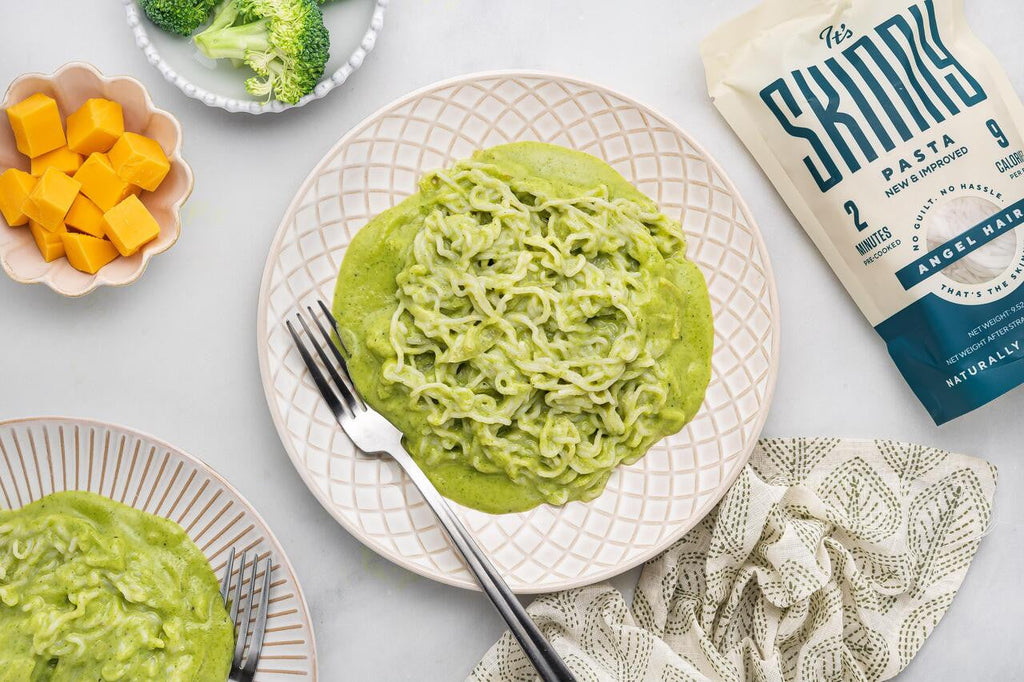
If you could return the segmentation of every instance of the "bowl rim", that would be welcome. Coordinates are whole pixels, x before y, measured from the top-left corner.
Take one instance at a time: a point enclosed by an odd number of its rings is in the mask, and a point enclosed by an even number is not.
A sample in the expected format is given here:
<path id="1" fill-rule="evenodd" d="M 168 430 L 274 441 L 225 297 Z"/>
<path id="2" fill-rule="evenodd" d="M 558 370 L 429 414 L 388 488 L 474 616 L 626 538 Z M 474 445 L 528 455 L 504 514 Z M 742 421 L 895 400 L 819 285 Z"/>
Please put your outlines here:
<path id="1" fill-rule="evenodd" d="M 167 251 L 177 243 L 181 234 L 181 209 L 194 190 L 194 173 L 182 155 L 183 137 L 181 124 L 173 114 L 155 105 L 148 90 L 142 82 L 129 75 L 106 76 L 89 62 L 72 61 L 64 64 L 51 73 L 31 72 L 21 74 L 10 82 L 0 103 L 0 110 L 6 111 L 12 92 L 22 81 L 35 78 L 54 83 L 67 71 L 78 70 L 87 71 L 105 84 L 121 81 L 130 82 L 142 92 L 146 110 L 150 117 L 159 116 L 170 122 L 175 132 L 175 144 L 168 157 L 171 162 L 180 164 L 185 174 L 186 184 L 185 191 L 169 206 L 173 216 L 173 239 L 161 247 L 142 252 L 142 261 L 139 268 L 126 279 L 117 281 L 104 280 L 99 277 L 102 270 L 91 276 L 89 283 L 83 290 L 68 290 L 60 287 L 54 282 L 49 269 L 40 275 L 33 277 L 25 277 L 19 274 L 9 262 L 7 249 L 0 251 L 0 264 L 11 279 L 19 284 L 45 284 L 58 294 L 71 298 L 79 298 L 92 292 L 101 286 L 124 287 L 136 282 L 145 272 L 152 258 Z M 3 223 L 0 227 L 16 229 Z"/>
<path id="2" fill-rule="evenodd" d="M 550 70 L 522 68 L 506 68 L 472 71 L 428 83 L 385 103 L 345 131 L 312 166 L 285 210 L 270 245 L 260 282 L 257 303 L 256 339 L 258 364 L 265 398 L 275 429 L 288 456 L 300 478 L 323 508 L 353 537 L 376 554 L 413 573 L 442 584 L 472 591 L 481 590 L 476 582 L 432 571 L 396 552 L 384 552 L 372 545 L 353 523 L 344 516 L 316 483 L 305 466 L 299 466 L 300 458 L 279 410 L 268 373 L 269 367 L 268 346 L 265 342 L 268 327 L 267 308 L 276 255 L 284 238 L 289 220 L 316 177 L 325 160 L 359 134 L 367 123 L 428 93 L 466 83 L 496 78 L 515 77 L 561 80 L 604 91 L 647 110 L 663 120 L 672 132 L 683 137 L 707 159 L 729 189 L 743 214 L 750 217 L 754 244 L 764 257 L 767 293 L 774 315 L 769 326 L 772 345 L 765 382 L 764 407 L 758 412 L 753 433 L 762 434 L 775 397 L 781 357 L 781 313 L 776 278 L 764 235 L 745 198 L 719 161 L 705 146 L 672 118 L 664 115 L 661 110 L 617 89 L 586 78 Z M 591 586 L 623 574 L 658 556 L 687 533 L 712 511 L 736 481 L 759 441 L 758 435 L 753 437 L 743 456 L 744 465 L 736 467 L 724 481 L 719 493 L 694 514 L 693 525 L 662 546 L 655 546 L 641 555 L 594 576 L 556 581 L 537 586 L 512 586 L 517 595 L 535 595 Z"/>
<path id="3" fill-rule="evenodd" d="M 134 34 L 136 46 L 144 52 L 148 62 L 159 71 L 166 81 L 173 84 L 187 96 L 213 108 L 219 108 L 232 113 L 245 113 L 256 115 L 267 113 L 279 113 L 304 106 L 325 96 L 343 84 L 363 63 L 375 46 L 378 36 L 384 25 L 384 16 L 390 0 L 374 0 L 374 10 L 368 27 L 361 40 L 342 66 L 329 75 L 325 73 L 312 92 L 306 95 L 293 105 L 274 100 L 262 102 L 256 100 L 240 99 L 215 93 L 195 84 L 177 72 L 162 56 L 150 39 L 146 20 L 136 0 L 122 0 L 128 25 Z"/>
<path id="4" fill-rule="evenodd" d="M 159 446 L 204 470 L 225 489 L 234 495 L 246 505 L 253 516 L 265 529 L 267 538 L 277 551 L 279 563 L 287 568 L 296 586 L 297 597 L 310 629 L 311 666 L 313 671 L 312 680 L 316 682 L 319 676 L 317 653 L 316 630 L 305 594 L 294 567 L 286 551 L 270 525 L 251 501 L 244 495 L 221 473 L 202 458 L 146 431 L 94 418 L 59 415 L 38 415 L 0 419 L 0 430 L 17 426 L 25 427 L 53 422 L 62 422 L 75 425 L 87 425 L 92 427 L 118 431 Z"/>

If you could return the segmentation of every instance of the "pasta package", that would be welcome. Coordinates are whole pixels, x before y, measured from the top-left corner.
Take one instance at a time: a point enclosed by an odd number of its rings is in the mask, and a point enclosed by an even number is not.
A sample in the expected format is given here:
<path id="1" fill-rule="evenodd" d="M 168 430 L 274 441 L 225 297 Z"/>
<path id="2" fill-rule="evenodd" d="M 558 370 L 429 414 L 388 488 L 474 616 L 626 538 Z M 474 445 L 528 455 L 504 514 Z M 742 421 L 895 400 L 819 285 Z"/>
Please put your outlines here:
<path id="1" fill-rule="evenodd" d="M 1024 229 L 1024 107 L 998 62 L 968 27 L 960 0 L 768 0 L 715 32 L 701 45 L 709 89 L 716 106 L 747 146 L 885 343 L 897 367 L 937 424 L 956 418 L 1024 383 Z"/>

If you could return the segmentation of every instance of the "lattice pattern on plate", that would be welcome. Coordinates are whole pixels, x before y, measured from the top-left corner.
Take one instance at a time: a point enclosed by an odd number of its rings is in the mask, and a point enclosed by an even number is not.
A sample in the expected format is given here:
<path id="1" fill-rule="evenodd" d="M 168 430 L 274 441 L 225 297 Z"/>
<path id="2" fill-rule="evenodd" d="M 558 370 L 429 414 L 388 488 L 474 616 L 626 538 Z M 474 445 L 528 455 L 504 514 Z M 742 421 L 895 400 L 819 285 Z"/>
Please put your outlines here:
<path id="1" fill-rule="evenodd" d="M 426 576 L 466 588 L 474 585 L 425 504 L 393 463 L 359 455 L 338 428 L 320 398 L 285 330 L 284 320 L 302 304 L 331 299 L 336 274 L 352 235 L 374 216 L 414 192 L 419 175 L 485 147 L 518 140 L 540 140 L 578 149 L 604 159 L 660 205 L 666 214 L 681 220 L 688 237 L 688 252 L 707 277 L 716 320 L 713 377 L 703 409 L 686 430 L 657 444 L 643 460 L 614 474 L 603 496 L 589 504 L 573 503 L 563 508 L 543 507 L 519 515 L 493 516 L 460 507 L 458 512 L 516 592 L 544 592 L 591 583 L 616 574 L 655 555 L 692 527 L 719 499 L 747 459 L 767 415 L 777 365 L 778 321 L 773 277 L 760 234 L 736 190 L 714 162 L 688 135 L 662 116 L 625 97 L 582 81 L 536 73 L 476 74 L 427 87 L 384 108 L 345 135 L 305 180 L 283 221 L 270 252 L 259 300 L 258 339 L 262 377 L 273 419 L 297 470 L 326 509 L 355 536 L 385 557 Z"/>
<path id="2" fill-rule="evenodd" d="M 87 490 L 177 522 L 204 553 L 219 578 L 224 568 L 230 547 L 256 552 L 261 560 L 269 553 L 273 558 L 270 606 L 266 639 L 255 682 L 281 682 L 287 680 L 317 680 L 315 641 L 308 610 L 293 570 L 277 540 L 253 508 L 234 489 L 208 467 L 192 457 L 150 437 L 120 427 L 77 419 L 41 418 L 0 423 L 0 508 L 16 509 L 54 491 Z M 243 595 L 240 618 L 245 618 L 248 592 Z"/>

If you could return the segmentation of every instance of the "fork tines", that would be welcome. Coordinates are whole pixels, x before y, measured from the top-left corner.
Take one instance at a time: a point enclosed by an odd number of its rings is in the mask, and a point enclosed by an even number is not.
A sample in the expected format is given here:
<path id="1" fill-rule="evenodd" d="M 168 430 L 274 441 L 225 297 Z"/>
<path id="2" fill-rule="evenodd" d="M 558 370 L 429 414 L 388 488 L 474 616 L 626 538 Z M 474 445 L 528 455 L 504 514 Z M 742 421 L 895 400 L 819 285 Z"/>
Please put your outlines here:
<path id="1" fill-rule="evenodd" d="M 319 391 L 337 418 L 356 414 L 357 410 L 363 410 L 365 407 L 355 390 L 348 371 L 346 360 L 339 349 L 338 345 L 347 352 L 339 334 L 337 322 L 327 306 L 322 300 L 318 300 L 319 309 L 328 321 L 334 333 L 333 337 L 312 306 L 306 306 L 307 313 L 323 339 L 323 344 L 318 342 L 310 326 L 301 312 L 296 314 L 296 318 L 318 357 L 330 376 L 332 382 L 328 381 L 307 345 L 290 320 L 286 321 L 286 325 Z M 324 347 L 329 348 L 330 356 Z"/>
<path id="2" fill-rule="evenodd" d="M 257 586 L 259 558 L 258 554 L 252 557 L 248 580 L 244 579 L 247 560 L 247 552 L 243 550 L 237 572 L 233 581 L 235 550 L 232 546 L 224 571 L 221 587 L 221 595 L 226 607 L 230 606 L 229 613 L 232 624 L 237 627 L 237 632 L 231 670 L 231 679 L 250 680 L 255 674 L 264 641 L 268 616 L 270 587 L 273 565 L 269 554 L 262 562 L 262 582 Z M 238 619 L 240 602 L 243 598 L 243 588 L 248 588 L 247 605 L 241 623 Z M 254 620 L 253 615 L 254 600 L 257 591 L 261 592 Z M 234 586 L 234 599 L 229 599 L 232 582 Z M 248 646 L 248 654 L 242 659 Z M 250 635 L 249 629 L 251 624 L 253 629 Z"/>

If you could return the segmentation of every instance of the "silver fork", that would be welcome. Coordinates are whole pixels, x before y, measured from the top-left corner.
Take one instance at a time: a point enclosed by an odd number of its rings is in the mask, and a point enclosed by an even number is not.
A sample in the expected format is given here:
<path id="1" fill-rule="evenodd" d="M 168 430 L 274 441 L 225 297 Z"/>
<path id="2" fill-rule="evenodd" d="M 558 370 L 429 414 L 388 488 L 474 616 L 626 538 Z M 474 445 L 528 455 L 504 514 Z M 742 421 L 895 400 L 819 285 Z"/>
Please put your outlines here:
<path id="1" fill-rule="evenodd" d="M 271 584 L 272 562 L 269 556 L 263 561 L 263 574 L 258 607 L 254 624 L 252 615 L 255 594 L 257 590 L 257 579 L 259 559 L 258 555 L 253 556 L 248 581 L 243 579 L 247 561 L 247 552 L 242 550 L 240 562 L 234 583 L 234 599 L 230 600 L 230 607 L 229 611 L 232 624 L 237 627 L 233 657 L 228 679 L 234 682 L 253 682 L 265 637 L 269 603 L 269 593 Z M 221 596 L 225 606 L 229 608 L 229 597 L 235 558 L 235 550 L 232 546 L 225 568 L 221 584 Z M 245 586 L 248 588 L 247 607 L 241 622 L 238 622 L 239 607 Z M 247 648 L 249 653 L 242 660 Z M 251 634 L 248 628 L 252 625 Z"/>
<path id="2" fill-rule="evenodd" d="M 404 470 L 434 512 L 483 590 L 505 621 L 544 682 L 574 682 L 575 678 L 533 621 L 492 564 L 480 549 L 444 499 L 404 448 L 400 431 L 379 413 L 367 406 L 359 396 L 349 375 L 345 359 L 318 315 L 310 305 L 307 310 L 324 342 L 319 344 L 301 312 L 296 316 L 332 381 L 327 379 L 291 321 L 287 321 L 287 327 L 319 391 L 350 440 L 365 454 L 389 454 Z M 340 342 L 337 323 L 322 299 L 318 305 Z"/>

